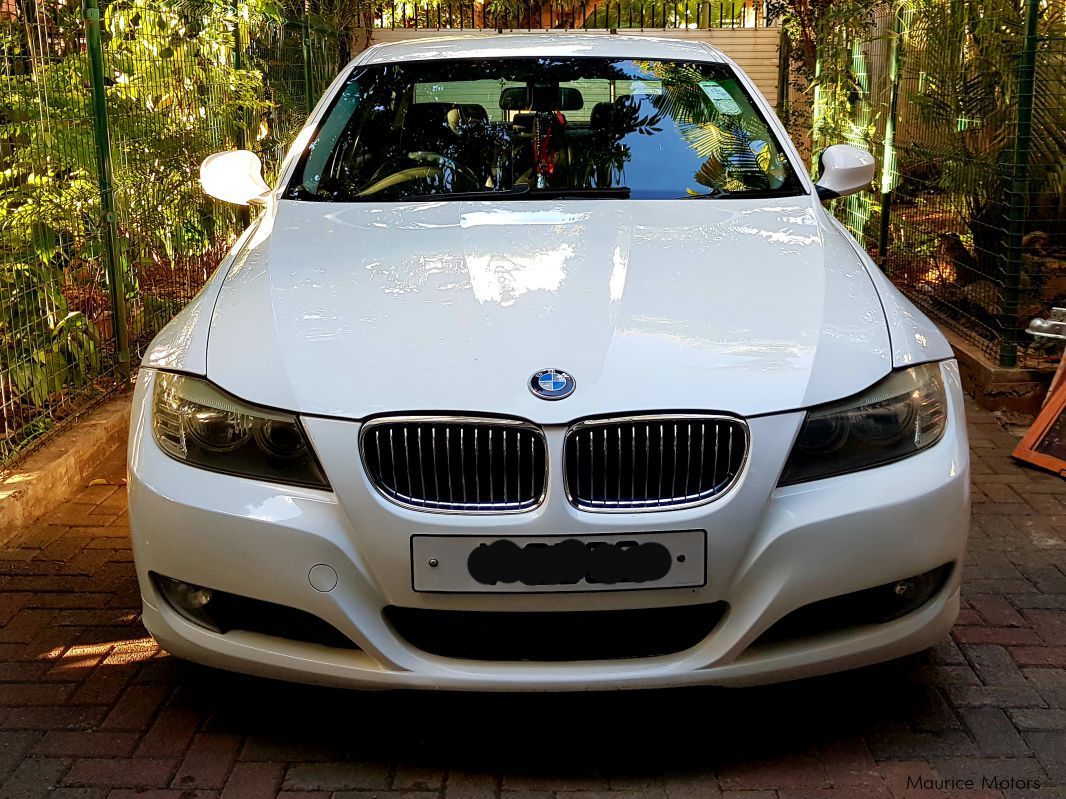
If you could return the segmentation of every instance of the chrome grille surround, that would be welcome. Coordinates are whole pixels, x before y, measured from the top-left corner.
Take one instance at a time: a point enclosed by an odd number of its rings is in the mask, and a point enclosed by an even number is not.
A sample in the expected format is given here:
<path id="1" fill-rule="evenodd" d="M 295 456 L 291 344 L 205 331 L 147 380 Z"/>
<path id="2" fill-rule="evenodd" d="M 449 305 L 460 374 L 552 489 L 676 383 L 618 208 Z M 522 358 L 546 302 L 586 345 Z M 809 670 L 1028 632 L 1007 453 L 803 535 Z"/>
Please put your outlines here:
<path id="1" fill-rule="evenodd" d="M 747 424 L 737 417 L 708 414 L 650 414 L 587 420 L 576 423 L 567 430 L 564 443 L 564 476 L 567 498 L 573 506 L 586 511 L 611 513 L 663 511 L 695 507 L 718 499 L 732 488 L 742 473 L 748 456 L 749 432 Z"/>
<path id="2" fill-rule="evenodd" d="M 451 415 L 432 415 L 379 417 L 364 423 L 360 433 L 360 451 L 364 469 L 373 486 L 387 499 L 405 508 L 442 513 L 485 514 L 510 514 L 530 511 L 543 504 L 548 484 L 548 457 L 544 434 L 539 427 L 523 420 Z"/>

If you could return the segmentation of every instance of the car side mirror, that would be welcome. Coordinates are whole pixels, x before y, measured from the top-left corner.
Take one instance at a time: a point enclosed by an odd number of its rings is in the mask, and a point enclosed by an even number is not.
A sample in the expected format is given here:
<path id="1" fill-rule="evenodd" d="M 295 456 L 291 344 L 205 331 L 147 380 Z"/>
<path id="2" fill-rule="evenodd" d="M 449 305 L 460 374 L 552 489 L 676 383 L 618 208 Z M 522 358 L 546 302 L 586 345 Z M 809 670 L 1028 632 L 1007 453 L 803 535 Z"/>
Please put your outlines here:
<path id="1" fill-rule="evenodd" d="M 271 190 L 262 177 L 262 163 L 256 154 L 247 150 L 235 150 L 212 154 L 203 161 L 200 167 L 200 181 L 205 193 L 222 201 L 239 205 L 264 205 Z"/>
<path id="2" fill-rule="evenodd" d="M 825 149 L 820 156 L 819 175 L 815 185 L 819 198 L 825 201 L 854 194 L 868 188 L 874 178 L 875 170 L 875 162 L 873 156 L 866 151 L 851 145 L 834 145 Z"/>

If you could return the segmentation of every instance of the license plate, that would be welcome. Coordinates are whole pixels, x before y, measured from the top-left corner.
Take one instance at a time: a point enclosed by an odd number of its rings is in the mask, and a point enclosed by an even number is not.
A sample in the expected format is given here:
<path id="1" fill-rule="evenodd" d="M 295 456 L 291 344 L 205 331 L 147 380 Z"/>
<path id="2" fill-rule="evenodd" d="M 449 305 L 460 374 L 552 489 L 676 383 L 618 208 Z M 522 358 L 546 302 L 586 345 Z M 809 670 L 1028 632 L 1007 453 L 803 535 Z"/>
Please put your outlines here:
<path id="1" fill-rule="evenodd" d="M 412 539 L 413 590 L 423 592 L 486 592 L 507 593 L 576 592 L 698 587 L 706 583 L 706 533 L 702 530 L 673 532 L 572 536 L 500 537 L 416 535 Z"/>

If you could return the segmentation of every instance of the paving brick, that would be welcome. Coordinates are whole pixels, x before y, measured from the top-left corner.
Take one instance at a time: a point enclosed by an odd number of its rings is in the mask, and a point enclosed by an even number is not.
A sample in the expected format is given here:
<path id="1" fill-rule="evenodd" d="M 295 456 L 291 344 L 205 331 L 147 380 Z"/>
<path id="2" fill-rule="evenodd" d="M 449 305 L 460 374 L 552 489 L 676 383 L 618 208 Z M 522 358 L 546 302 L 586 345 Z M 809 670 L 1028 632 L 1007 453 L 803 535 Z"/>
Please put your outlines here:
<path id="1" fill-rule="evenodd" d="M 139 684 L 128 686 L 104 723 L 104 728 L 115 729 L 144 729 L 154 717 L 170 690 L 168 686 Z"/>
<path id="2" fill-rule="evenodd" d="M 59 658 L 53 661 L 50 669 L 44 678 L 50 680 L 72 681 L 79 682 L 85 679 L 104 659 L 111 649 L 111 644 L 74 645 L 66 649 Z"/>
<path id="3" fill-rule="evenodd" d="M 124 691 L 132 676 L 129 670 L 121 669 L 97 668 L 76 689 L 70 700 L 72 704 L 97 705 L 111 705 L 115 703 Z"/>
<path id="4" fill-rule="evenodd" d="M 557 769 L 552 772 L 537 772 L 507 773 L 503 775 L 501 788 L 505 794 L 510 791 L 540 791 L 553 792 L 561 788 L 572 790 L 596 791 L 609 790 L 610 785 L 607 777 L 588 773 L 574 773 L 572 769 Z"/>
<path id="5" fill-rule="evenodd" d="M 15 770 L 0 787 L 0 795 L 7 799 L 37 799 L 49 795 L 58 784 L 70 766 L 70 760 L 59 758 L 41 758 L 34 757 L 23 759 Z"/>
<path id="6" fill-rule="evenodd" d="M 0 594 L 0 625 L 7 626 L 18 612 L 22 610 L 31 600 L 35 595 L 26 591 L 22 593 L 14 593 Z"/>
<path id="7" fill-rule="evenodd" d="M 0 730 L 0 785 L 32 749 L 39 736 L 36 732 L 30 731 Z"/>
<path id="8" fill-rule="evenodd" d="M 1050 562 L 1045 557 L 1038 560 L 1015 561 L 1018 570 L 1028 581 L 1035 585 L 1040 592 L 1054 594 L 1066 593 L 1066 575 L 1055 564 Z"/>
<path id="9" fill-rule="evenodd" d="M 95 517 L 90 516 L 89 512 L 90 508 L 73 504 L 66 504 L 50 512 L 47 517 L 48 522 L 53 525 L 61 525 L 71 527 L 89 527 L 98 526 L 102 523 L 99 516 Z"/>
<path id="10" fill-rule="evenodd" d="M 1047 707 L 1047 702 L 1038 691 L 1031 687 L 976 687 L 964 685 L 949 685 L 947 688 L 950 700 L 958 707 L 971 707 L 988 706 L 1008 708 L 1025 707 Z"/>
<path id="11" fill-rule="evenodd" d="M 1025 668 L 1023 672 L 1030 683 L 1051 708 L 1066 708 L 1066 669 L 1052 668 L 1034 668 Z"/>
<path id="12" fill-rule="evenodd" d="M 91 536 L 67 536 L 53 541 L 36 554 L 35 560 L 42 561 L 55 561 L 62 562 L 70 560 L 87 546 L 92 540 Z M 85 528 L 77 528 L 80 530 Z"/>
<path id="13" fill-rule="evenodd" d="M 939 689 L 933 686 L 913 686 L 902 698 L 903 712 L 912 729 L 919 732 L 943 733 L 960 726 L 957 717 Z"/>
<path id="14" fill-rule="evenodd" d="M 284 790 L 324 790 L 333 791 L 351 789 L 382 789 L 388 787 L 389 777 L 389 769 L 382 763 L 330 762 L 328 763 L 304 763 L 291 766 L 286 773 L 283 784 Z"/>
<path id="15" fill-rule="evenodd" d="M 63 786 L 53 790 L 48 793 L 48 799 L 107 799 L 111 792 L 107 788 L 82 786 Z"/>
<path id="16" fill-rule="evenodd" d="M 899 732 L 888 735 L 869 735 L 868 739 L 871 750 L 877 760 L 892 759 L 908 760 L 926 757 L 960 757 L 977 755 L 978 751 L 972 739 L 961 729 L 942 732 Z"/>
<path id="17" fill-rule="evenodd" d="M 956 622 L 959 626 L 970 626 L 982 624 L 984 620 L 976 610 L 964 607 L 960 609 Z"/>
<path id="18" fill-rule="evenodd" d="M 195 736 L 174 779 L 173 786 L 183 788 L 223 788 L 236 761 L 242 741 L 240 736 L 208 733 L 201 733 Z"/>
<path id="19" fill-rule="evenodd" d="M 882 667 L 762 689 L 704 692 L 581 696 L 536 703 L 550 713 L 564 707 L 575 724 L 610 707 L 617 724 L 603 724 L 590 737 L 539 718 L 504 735 L 470 720 L 500 712 L 500 703 L 528 708 L 525 698 L 473 695 L 458 701 L 441 695 L 370 697 L 231 676 L 183 663 L 161 652 L 137 621 L 141 601 L 130 559 L 124 489 L 86 490 L 0 549 L 0 797 L 48 795 L 52 799 L 236 799 L 281 796 L 304 799 L 430 799 L 721 799 L 814 799 L 948 795 L 906 789 L 907 776 L 946 778 L 969 775 L 1044 780 L 1038 794 L 1006 787 L 1003 795 L 1066 799 L 1066 790 L 1047 787 L 1063 777 L 1062 751 L 1066 751 L 1066 481 L 1019 467 L 1008 458 L 1010 437 L 988 413 L 975 411 L 975 521 L 963 586 L 963 612 L 954 634 L 925 654 Z M 710 722 L 702 741 L 662 723 L 681 707 Z M 367 725 L 324 725 L 323 708 L 336 703 Z M 446 729 L 406 722 L 415 706 L 429 717 L 457 719 Z M 979 799 L 1000 793 L 980 786 L 959 796 Z M 111 456 L 116 479 L 125 468 L 119 451 Z M 543 765 L 522 770 L 515 767 L 534 757 Z M 584 767 L 575 768 L 572 756 L 579 746 Z"/>
<path id="20" fill-rule="evenodd" d="M 73 686 L 59 683 L 42 683 L 16 683 L 0 684 L 0 706 L 23 707 L 61 704 L 65 699 L 73 693 Z"/>
<path id="21" fill-rule="evenodd" d="M 34 748 L 34 752 L 41 755 L 82 757 L 86 756 L 125 757 L 132 754 L 140 734 L 135 732 L 83 731 L 53 730 L 46 733 Z"/>
<path id="22" fill-rule="evenodd" d="M 1066 651 L 1066 613 L 1055 610 L 1029 609 L 1024 611 L 1025 618 L 1037 632 L 1046 644 L 1060 647 L 1061 651 Z"/>
<path id="23" fill-rule="evenodd" d="M 974 708 L 961 708 L 960 713 L 967 728 L 972 735 L 981 753 L 991 757 L 1003 756 L 1016 757 L 1029 756 L 1031 752 L 1008 715 L 1001 708 L 989 707 L 978 707 Z"/>
<path id="24" fill-rule="evenodd" d="M 332 758 L 340 758 L 343 753 L 343 747 L 326 742 L 310 740 L 297 736 L 282 737 L 277 735 L 265 736 L 253 732 L 246 740 L 238 759 L 244 761 L 324 762 Z"/>
<path id="25" fill-rule="evenodd" d="M 1066 710 L 1060 709 L 1028 708 L 1009 709 L 1008 714 L 1018 730 L 1038 730 L 1047 731 L 1066 730 Z"/>
<path id="26" fill-rule="evenodd" d="M 201 713 L 192 708 L 182 708 L 166 707 L 158 715 L 137 749 L 137 757 L 163 757 L 185 751 L 202 721 Z"/>
<path id="27" fill-rule="evenodd" d="M 1040 609 L 1066 610 L 1066 594 L 1057 594 L 1033 593 L 1031 594 L 1011 595 L 1011 601 L 1018 609 L 1027 609 L 1031 608 Z"/>
<path id="28" fill-rule="evenodd" d="M 25 608 L 15 613 L 11 620 L 0 629 L 0 642 L 7 643 L 30 643 L 51 624 L 56 614 L 52 609 Z"/>
<path id="29" fill-rule="evenodd" d="M 119 486 L 113 485 L 91 485 L 83 488 L 76 492 L 71 498 L 71 503 L 86 504 L 93 507 L 114 494 L 119 490 Z"/>
<path id="30" fill-rule="evenodd" d="M 107 793 L 107 799 L 216 799 L 219 795 L 217 791 L 207 790 L 177 789 L 130 789 L 126 788 L 112 790 Z M 249 794 L 247 798 L 252 799 L 253 795 Z"/>
<path id="31" fill-rule="evenodd" d="M 167 786 L 178 762 L 172 759 L 138 758 L 123 759 L 105 758 L 83 758 L 75 761 L 64 779 L 65 784 L 130 788 L 162 788 Z"/>
<path id="32" fill-rule="evenodd" d="M 720 799 L 721 793 L 714 771 L 708 774 L 703 773 L 687 774 L 667 774 L 664 780 L 667 799 Z"/>
<path id="33" fill-rule="evenodd" d="M 1061 730 L 1053 731 L 1035 731 L 1026 733 L 1025 737 L 1040 763 L 1051 779 L 1059 785 L 1066 786 L 1066 730 Z"/>
<path id="34" fill-rule="evenodd" d="M 442 787 L 445 777 L 445 769 L 428 766 L 406 763 L 396 765 L 392 780 L 392 790 L 438 790 Z"/>
<path id="35" fill-rule="evenodd" d="M 1026 620 L 1014 607 L 1005 596 L 993 594 L 975 596 L 972 601 L 973 608 L 987 625 L 996 626 L 1015 626 L 1022 627 L 1029 626 Z"/>
<path id="36" fill-rule="evenodd" d="M 975 626 L 963 627 L 955 627 L 952 633 L 956 640 L 961 643 L 982 644 L 995 644 L 1003 646 L 1039 644 L 1043 642 L 1040 636 L 1035 630 L 1027 628 Z"/>
<path id="37" fill-rule="evenodd" d="M 499 779 L 496 775 L 486 773 L 465 771 L 460 769 L 451 769 L 446 776 L 445 791 L 445 799 L 485 799 L 496 796 Z"/>
<path id="38" fill-rule="evenodd" d="M 750 760 L 740 765 L 732 765 L 722 768 L 719 772 L 718 779 L 720 787 L 724 790 L 777 789 L 788 788 L 830 788 L 828 773 L 818 758 L 802 755 L 787 755 L 773 760 Z"/>
<path id="39" fill-rule="evenodd" d="M 1039 647 L 1014 647 L 1010 649 L 1011 658 L 1020 666 L 1051 666 L 1059 668 L 1066 668 L 1066 646 L 1041 646 Z"/>
<path id="40" fill-rule="evenodd" d="M 87 729 L 95 727 L 101 723 L 107 712 L 107 708 L 92 706 L 37 706 L 12 709 L 4 719 L 3 726 L 9 730 Z"/>
<path id="41" fill-rule="evenodd" d="M 286 766 L 281 763 L 243 762 L 236 764 L 229 775 L 221 795 L 222 799 L 242 799 L 246 797 L 273 796 L 281 784 Z"/>
<path id="42" fill-rule="evenodd" d="M 16 662 L 0 662 L 0 682 L 19 682 L 28 683 L 43 679 L 51 666 L 48 662 L 18 661 Z"/>

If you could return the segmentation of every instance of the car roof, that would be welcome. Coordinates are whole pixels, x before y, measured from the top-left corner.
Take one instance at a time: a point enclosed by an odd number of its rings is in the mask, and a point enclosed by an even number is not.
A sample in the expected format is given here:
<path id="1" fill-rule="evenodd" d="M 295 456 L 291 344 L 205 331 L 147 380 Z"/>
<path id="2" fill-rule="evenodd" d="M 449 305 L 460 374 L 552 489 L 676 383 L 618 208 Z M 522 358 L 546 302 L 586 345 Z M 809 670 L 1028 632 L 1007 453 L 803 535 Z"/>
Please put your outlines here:
<path id="1" fill-rule="evenodd" d="M 458 34 L 420 38 L 399 42 L 377 44 L 363 52 L 355 61 L 360 64 L 376 64 L 415 60 L 478 59 L 513 57 L 591 57 L 663 59 L 721 63 L 729 63 L 729 59 L 718 49 L 702 41 L 658 36 L 629 36 L 604 33 L 569 33 Z"/>

